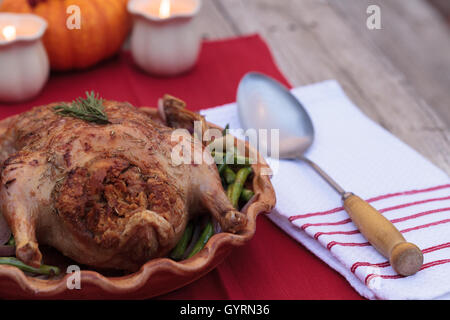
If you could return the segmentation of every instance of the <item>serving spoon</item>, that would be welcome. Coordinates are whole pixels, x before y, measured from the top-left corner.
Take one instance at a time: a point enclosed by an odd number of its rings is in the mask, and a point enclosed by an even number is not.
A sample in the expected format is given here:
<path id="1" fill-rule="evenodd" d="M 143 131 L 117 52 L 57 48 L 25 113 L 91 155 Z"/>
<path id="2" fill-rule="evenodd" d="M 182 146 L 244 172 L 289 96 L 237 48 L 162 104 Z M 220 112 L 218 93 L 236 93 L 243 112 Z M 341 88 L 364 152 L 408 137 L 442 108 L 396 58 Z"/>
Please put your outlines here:
<path id="1" fill-rule="evenodd" d="M 240 121 L 244 129 L 268 129 L 279 129 L 279 147 L 278 154 L 281 159 L 292 159 L 304 161 L 314 169 L 331 187 L 341 195 L 344 207 L 353 222 L 373 247 L 389 260 L 392 267 L 400 275 L 409 276 L 419 271 L 423 263 L 423 256 L 421 250 L 414 244 L 407 242 L 394 225 L 367 202 L 351 192 L 347 192 L 315 163 L 303 155 L 314 142 L 314 128 L 310 117 L 300 102 L 285 87 L 275 80 L 259 73 L 252 72 L 244 76 L 238 87 L 237 100 Z M 269 154 L 271 150 L 270 141 L 260 141 Z"/>

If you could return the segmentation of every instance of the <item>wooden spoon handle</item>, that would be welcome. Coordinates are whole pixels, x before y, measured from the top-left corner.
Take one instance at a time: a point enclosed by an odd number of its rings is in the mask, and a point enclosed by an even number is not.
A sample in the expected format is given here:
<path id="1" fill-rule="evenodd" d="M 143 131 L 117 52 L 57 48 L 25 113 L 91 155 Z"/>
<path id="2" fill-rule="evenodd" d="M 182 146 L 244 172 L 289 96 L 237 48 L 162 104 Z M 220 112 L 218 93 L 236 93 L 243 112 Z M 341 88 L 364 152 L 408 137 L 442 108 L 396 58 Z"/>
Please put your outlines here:
<path id="1" fill-rule="evenodd" d="M 350 193 L 346 193 L 343 198 L 344 204 L 344 208 L 360 231 L 372 245 L 384 256 L 389 259 L 391 265 L 396 272 L 401 275 L 408 276 L 414 274 L 419 271 L 423 263 L 423 256 L 421 250 L 415 245 L 406 241 L 402 234 L 396 228 L 393 224 L 368 203 L 359 197 Z"/>

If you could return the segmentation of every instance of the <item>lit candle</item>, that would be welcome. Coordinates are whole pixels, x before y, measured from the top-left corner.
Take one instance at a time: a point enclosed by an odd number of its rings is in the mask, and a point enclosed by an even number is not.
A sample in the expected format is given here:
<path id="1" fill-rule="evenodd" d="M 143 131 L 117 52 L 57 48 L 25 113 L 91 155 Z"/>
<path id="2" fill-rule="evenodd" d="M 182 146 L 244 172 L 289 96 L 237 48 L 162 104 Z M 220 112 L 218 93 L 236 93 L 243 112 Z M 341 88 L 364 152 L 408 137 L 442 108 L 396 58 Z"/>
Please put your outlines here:
<path id="1" fill-rule="evenodd" d="M 162 20 L 163 19 L 170 17 L 171 11 L 171 1 L 169 0 L 161 0 L 159 11 L 159 16 Z"/>
<path id="2" fill-rule="evenodd" d="M 201 7 L 201 0 L 130 0 L 128 4 L 128 11 L 135 17 L 131 41 L 131 49 L 132 55 L 137 65 L 148 72 L 153 74 L 170 76 L 185 72 L 192 68 L 196 63 L 200 49 L 201 38 L 195 27 L 195 19 Z"/>
<path id="3" fill-rule="evenodd" d="M 0 101 L 7 102 L 15 102 L 27 100 L 33 97 L 39 93 L 47 81 L 50 69 L 47 54 L 41 40 L 47 27 L 46 21 L 36 15 L 25 14 L 0 13 Z"/>
<path id="4" fill-rule="evenodd" d="M 9 26 L 5 26 L 2 30 L 2 35 L 4 40 L 8 41 L 12 41 L 16 39 L 16 27 L 12 25 L 7 25 Z"/>

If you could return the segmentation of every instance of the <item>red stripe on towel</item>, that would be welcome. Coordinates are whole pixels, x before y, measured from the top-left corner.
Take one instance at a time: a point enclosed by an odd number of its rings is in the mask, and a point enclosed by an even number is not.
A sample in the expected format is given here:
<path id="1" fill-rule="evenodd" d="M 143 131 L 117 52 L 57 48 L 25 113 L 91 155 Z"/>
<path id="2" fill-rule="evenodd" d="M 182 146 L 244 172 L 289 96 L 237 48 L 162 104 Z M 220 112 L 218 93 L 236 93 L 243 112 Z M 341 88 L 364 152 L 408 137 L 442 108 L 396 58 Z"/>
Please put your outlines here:
<path id="1" fill-rule="evenodd" d="M 407 191 L 388 194 L 383 195 L 371 198 L 366 200 L 368 202 L 373 202 L 381 200 L 398 196 L 407 195 L 411 195 L 439 190 L 441 189 L 450 188 L 450 184 L 442 185 L 424 189 L 413 190 Z M 291 222 L 301 218 L 305 218 L 315 216 L 326 215 L 338 212 L 345 209 L 342 207 L 338 207 L 333 209 L 325 211 L 312 213 L 303 214 L 289 217 L 289 219 Z"/>
<path id="2" fill-rule="evenodd" d="M 349 223 L 352 221 L 350 218 L 336 222 L 324 223 L 311 223 L 305 224 L 301 226 L 301 229 L 304 230 L 309 227 L 314 226 L 324 226 L 339 225 Z"/>
<path id="3" fill-rule="evenodd" d="M 407 203 L 395 206 L 385 208 L 377 210 L 381 213 L 382 213 L 386 212 L 404 208 L 421 204 L 438 201 L 449 200 L 450 196 L 445 196 L 447 197 L 434 198 L 423 200 Z M 337 222 L 313 223 L 302 224 L 301 229 L 305 230 L 307 228 L 313 226 L 321 226 L 338 225 L 345 224 L 351 222 L 351 219 L 345 219 Z M 403 218 L 398 218 L 401 219 Z"/>
<path id="4" fill-rule="evenodd" d="M 450 211 L 450 207 L 446 207 L 448 208 L 443 208 L 439 209 L 431 210 L 415 214 L 396 219 L 390 220 L 393 223 L 401 222 L 413 219 L 430 214 L 448 211 Z M 317 232 L 313 237 L 317 240 L 320 236 L 325 235 L 333 235 L 337 234 L 348 235 L 357 234 L 361 232 L 358 230 L 353 230 L 349 231 L 342 231 L 322 232 Z"/>
<path id="5" fill-rule="evenodd" d="M 333 235 L 337 234 L 348 235 L 357 234 L 361 232 L 358 230 L 352 230 L 350 231 L 344 231 L 326 232 L 317 232 L 314 236 L 315 239 L 317 240 L 320 236 L 325 235 Z"/>
<path id="6" fill-rule="evenodd" d="M 358 262 L 354 263 L 351 268 L 351 272 L 354 273 L 356 272 L 356 269 L 362 266 L 371 266 L 375 267 L 384 268 L 390 266 L 389 260 L 384 262 L 380 263 Z M 436 251 L 450 247 L 450 242 L 448 242 L 443 244 L 424 249 L 422 252 L 424 254 Z"/>
<path id="7" fill-rule="evenodd" d="M 380 263 L 358 262 L 354 263 L 351 268 L 351 272 L 354 273 L 355 273 L 357 268 L 363 266 L 370 266 L 374 267 L 383 268 L 390 266 L 390 262 L 388 261 L 381 263 Z"/>
<path id="8" fill-rule="evenodd" d="M 450 207 L 445 207 L 447 208 L 443 208 L 431 210 L 419 213 L 404 217 L 391 220 L 392 223 L 396 223 L 405 221 L 417 218 L 423 216 L 435 213 L 443 212 L 448 211 L 450 210 Z"/>
<path id="9" fill-rule="evenodd" d="M 369 242 L 359 243 L 352 243 L 340 242 L 332 241 L 327 244 L 327 249 L 329 250 L 336 245 L 343 246 L 361 247 L 370 246 L 370 244 Z"/>
<path id="10" fill-rule="evenodd" d="M 372 279 L 379 277 L 383 279 L 392 279 L 405 278 L 402 276 L 397 274 L 395 275 L 383 275 L 373 274 L 369 274 L 365 279 L 365 283 L 367 287 L 369 283 Z M 450 262 L 450 259 L 441 259 L 443 260 L 438 260 L 427 263 L 423 265 L 419 271 L 419 272 L 425 269 L 440 265 L 445 264 Z"/>
<path id="11" fill-rule="evenodd" d="M 408 232 L 426 228 L 437 225 L 448 223 L 450 222 L 450 219 L 444 219 L 446 220 L 442 220 L 414 227 L 405 229 L 404 230 L 400 230 L 401 233 L 406 233 Z M 371 244 L 368 242 L 361 243 L 341 242 L 332 241 L 327 244 L 327 249 L 332 250 L 330 249 L 336 245 L 345 246 L 355 246 L 359 247 L 368 246 Z"/>
<path id="12" fill-rule="evenodd" d="M 448 223 L 450 222 L 450 219 L 447 219 L 443 220 L 426 224 L 424 225 L 414 227 L 406 229 L 399 231 L 402 233 L 406 233 L 408 232 L 417 230 L 426 228 L 437 225 Z"/>
<path id="13" fill-rule="evenodd" d="M 438 201 L 448 200 L 450 199 L 450 196 L 435 198 L 434 198 L 422 200 L 404 204 L 394 206 L 383 209 L 380 209 L 379 212 L 382 213 L 394 210 L 421 204 Z"/>

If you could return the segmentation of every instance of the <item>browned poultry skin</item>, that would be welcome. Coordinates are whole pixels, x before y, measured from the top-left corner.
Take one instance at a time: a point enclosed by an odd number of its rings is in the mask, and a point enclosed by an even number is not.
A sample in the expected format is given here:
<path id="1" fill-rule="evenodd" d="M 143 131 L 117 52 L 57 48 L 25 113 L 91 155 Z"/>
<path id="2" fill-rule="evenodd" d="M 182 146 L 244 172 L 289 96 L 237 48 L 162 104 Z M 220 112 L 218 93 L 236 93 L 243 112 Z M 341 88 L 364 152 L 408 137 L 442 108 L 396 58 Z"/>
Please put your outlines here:
<path id="1" fill-rule="evenodd" d="M 143 112 L 128 104 L 108 101 L 103 104 L 111 124 L 101 125 L 55 114 L 52 105 L 35 108 L 16 117 L 4 120 L 0 125 L 0 160 L 3 164 L 1 175 L 0 197 L 1 209 L 15 237 L 17 257 L 27 264 L 39 267 L 42 257 L 37 243 L 51 245 L 79 263 L 97 267 L 135 270 L 152 258 L 164 256 L 175 246 L 182 234 L 189 219 L 202 212 L 209 211 L 219 222 L 224 231 L 238 232 L 245 226 L 246 220 L 244 215 L 234 210 L 223 190 L 215 165 L 201 164 L 197 165 L 183 164 L 175 167 L 171 160 L 172 149 L 175 143 L 171 141 L 172 128 L 157 123 Z M 185 123 L 187 113 L 194 120 L 200 117 L 186 110 L 179 110 Z M 170 119 L 174 119 L 174 110 L 168 104 L 163 112 L 170 113 Z"/>

